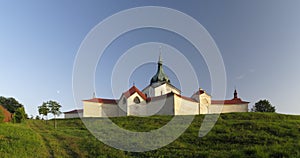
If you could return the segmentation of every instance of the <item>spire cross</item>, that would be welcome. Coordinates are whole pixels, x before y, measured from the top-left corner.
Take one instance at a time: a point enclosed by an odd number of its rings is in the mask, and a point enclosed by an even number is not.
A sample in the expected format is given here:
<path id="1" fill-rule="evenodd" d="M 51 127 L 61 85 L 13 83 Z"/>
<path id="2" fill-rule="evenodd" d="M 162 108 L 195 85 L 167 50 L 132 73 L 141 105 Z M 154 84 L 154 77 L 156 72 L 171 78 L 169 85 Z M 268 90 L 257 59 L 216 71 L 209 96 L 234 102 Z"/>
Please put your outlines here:
<path id="1" fill-rule="evenodd" d="M 161 58 L 162 50 L 162 46 L 160 46 L 159 49 L 159 54 L 160 52 L 159 57 L 159 61 L 157 62 L 162 63 L 162 56 Z"/>

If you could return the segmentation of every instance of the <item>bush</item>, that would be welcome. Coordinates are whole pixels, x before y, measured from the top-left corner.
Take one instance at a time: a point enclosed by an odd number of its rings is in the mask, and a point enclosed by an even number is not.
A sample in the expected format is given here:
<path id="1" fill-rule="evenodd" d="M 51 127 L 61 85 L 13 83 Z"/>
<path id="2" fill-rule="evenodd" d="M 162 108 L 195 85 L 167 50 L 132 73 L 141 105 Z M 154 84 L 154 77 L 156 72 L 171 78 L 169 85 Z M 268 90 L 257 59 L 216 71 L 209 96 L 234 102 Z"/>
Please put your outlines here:
<path id="1" fill-rule="evenodd" d="M 256 112 L 274 112 L 276 111 L 275 106 L 272 106 L 268 100 L 261 100 L 257 102 L 256 101 L 255 105 L 251 110 L 251 111 Z"/>
<path id="2" fill-rule="evenodd" d="M 5 122 L 3 121 L 5 117 L 3 112 L 0 108 L 0 123 Z"/>
<path id="3" fill-rule="evenodd" d="M 24 107 L 21 107 L 17 109 L 13 115 L 13 122 L 16 123 L 20 123 L 25 120 L 27 119 L 27 113 L 26 115 Z"/>

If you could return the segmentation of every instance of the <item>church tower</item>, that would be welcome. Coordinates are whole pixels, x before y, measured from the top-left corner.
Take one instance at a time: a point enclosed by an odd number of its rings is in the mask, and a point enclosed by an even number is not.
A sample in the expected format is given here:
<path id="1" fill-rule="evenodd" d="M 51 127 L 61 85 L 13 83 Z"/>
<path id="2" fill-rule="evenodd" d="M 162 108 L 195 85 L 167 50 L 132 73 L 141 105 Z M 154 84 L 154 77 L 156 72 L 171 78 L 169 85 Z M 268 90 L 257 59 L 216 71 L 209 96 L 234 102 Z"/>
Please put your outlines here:
<path id="1" fill-rule="evenodd" d="M 157 70 L 157 72 L 152 78 L 150 82 L 150 84 L 157 83 L 163 83 L 165 82 L 170 83 L 170 81 L 168 77 L 164 72 L 163 67 L 161 56 L 160 54 L 159 58 Z"/>
<path id="2" fill-rule="evenodd" d="M 150 81 L 150 82 L 149 86 L 148 86 L 141 91 L 147 95 L 147 97 L 154 97 L 163 95 L 171 93 L 179 94 L 181 93 L 179 89 L 178 89 L 170 83 L 170 79 L 169 78 L 165 73 L 163 69 L 163 65 L 161 56 L 160 54 L 159 59 L 157 65 L 157 71 Z"/>
<path id="3" fill-rule="evenodd" d="M 238 98 L 238 94 L 236 88 L 234 91 L 234 99 L 237 99 Z"/>

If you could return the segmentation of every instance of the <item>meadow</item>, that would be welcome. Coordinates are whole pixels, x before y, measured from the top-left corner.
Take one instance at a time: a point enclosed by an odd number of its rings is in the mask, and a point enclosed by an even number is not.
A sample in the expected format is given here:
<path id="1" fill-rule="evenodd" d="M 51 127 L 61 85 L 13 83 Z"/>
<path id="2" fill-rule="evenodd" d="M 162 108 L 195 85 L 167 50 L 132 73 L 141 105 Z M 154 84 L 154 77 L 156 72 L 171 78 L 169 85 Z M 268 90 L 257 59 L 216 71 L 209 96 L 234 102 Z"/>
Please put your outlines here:
<path id="1" fill-rule="evenodd" d="M 156 150 L 144 152 L 128 152 L 119 150 L 111 147 L 97 140 L 86 128 L 80 119 L 59 119 L 57 129 L 53 128 L 53 120 L 46 121 L 42 120 L 27 120 L 23 123 L 19 124 L 5 123 L 0 123 L 0 157 L 98 157 L 300 157 L 300 116 L 287 115 L 271 113 L 233 113 L 229 114 L 222 114 L 213 129 L 205 136 L 201 138 L 198 137 L 199 129 L 204 118 L 204 115 L 196 116 L 189 128 L 178 139 L 166 146 Z M 148 131 L 159 128 L 172 119 L 172 116 L 154 116 L 150 117 L 126 117 L 112 118 L 112 121 L 120 127 L 134 131 Z"/>

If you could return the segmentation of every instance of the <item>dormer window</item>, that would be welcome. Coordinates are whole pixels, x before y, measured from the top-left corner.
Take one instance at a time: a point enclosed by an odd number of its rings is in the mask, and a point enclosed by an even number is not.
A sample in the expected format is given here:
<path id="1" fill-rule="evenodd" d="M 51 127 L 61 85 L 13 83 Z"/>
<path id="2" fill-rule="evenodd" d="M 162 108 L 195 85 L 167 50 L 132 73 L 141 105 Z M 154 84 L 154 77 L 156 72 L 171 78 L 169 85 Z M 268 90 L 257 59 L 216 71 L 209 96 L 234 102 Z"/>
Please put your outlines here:
<path id="1" fill-rule="evenodd" d="M 139 97 L 135 97 L 134 99 L 134 103 L 139 104 L 140 102 L 140 101 Z"/>

